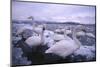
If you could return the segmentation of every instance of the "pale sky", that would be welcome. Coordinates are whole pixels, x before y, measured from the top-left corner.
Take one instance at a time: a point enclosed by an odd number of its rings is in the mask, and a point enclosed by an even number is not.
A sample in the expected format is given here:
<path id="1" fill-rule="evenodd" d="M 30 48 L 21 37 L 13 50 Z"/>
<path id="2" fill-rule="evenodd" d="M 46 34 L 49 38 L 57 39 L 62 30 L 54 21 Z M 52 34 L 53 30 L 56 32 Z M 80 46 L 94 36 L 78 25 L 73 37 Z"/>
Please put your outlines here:
<path id="1" fill-rule="evenodd" d="M 68 21 L 68 22 L 70 21 L 77 22 L 85 24 L 94 24 L 95 22 L 95 6 L 84 6 L 74 5 L 70 5 L 66 4 L 68 5 L 58 4 L 51 4 L 41 3 L 25 2 L 13 2 L 12 5 L 12 19 L 19 20 L 25 20 L 28 18 L 26 17 L 33 16 L 34 16 L 35 20 L 39 20 L 50 21 L 63 22 Z"/>

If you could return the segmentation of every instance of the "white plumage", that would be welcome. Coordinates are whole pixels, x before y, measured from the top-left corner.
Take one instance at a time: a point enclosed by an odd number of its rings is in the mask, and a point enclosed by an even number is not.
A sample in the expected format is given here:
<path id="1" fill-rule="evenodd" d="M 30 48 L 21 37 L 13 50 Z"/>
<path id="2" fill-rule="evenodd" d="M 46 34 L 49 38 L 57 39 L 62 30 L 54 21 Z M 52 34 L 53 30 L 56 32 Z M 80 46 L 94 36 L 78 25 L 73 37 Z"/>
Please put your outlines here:
<path id="1" fill-rule="evenodd" d="M 34 35 L 36 36 L 32 35 L 34 36 L 28 38 L 25 42 L 30 46 L 34 46 L 43 45 L 48 45 L 46 46 L 50 47 L 54 44 L 51 44 L 54 42 L 53 38 L 54 32 L 49 30 L 43 30 L 43 26 L 42 25 L 38 25 L 40 26 L 34 28 L 34 32 L 38 33 L 40 35 Z"/>
<path id="2" fill-rule="evenodd" d="M 57 33 L 61 33 L 62 31 L 60 29 L 56 29 L 55 32 Z"/>
<path id="3" fill-rule="evenodd" d="M 18 35 L 22 33 L 23 31 L 27 29 L 32 30 L 33 30 L 33 27 L 28 25 L 21 27 L 18 29 L 16 34 Z"/>
<path id="4" fill-rule="evenodd" d="M 51 47 L 52 46 L 54 42 L 53 38 L 54 34 L 54 32 L 49 30 L 45 30 L 43 35 L 44 39 L 44 45 L 48 45 L 46 46 Z"/>
<path id="5" fill-rule="evenodd" d="M 44 30 L 43 29 L 43 25 L 39 25 L 38 27 L 33 27 L 33 31 L 39 35 L 34 35 L 25 40 L 25 44 L 26 42 L 29 46 L 33 47 L 34 46 L 43 45 L 44 41 L 43 43 L 44 39 L 43 38 L 43 34 Z"/>
<path id="6" fill-rule="evenodd" d="M 79 32 L 77 32 L 76 35 L 79 36 L 85 36 L 85 32 L 81 31 Z"/>
<path id="7" fill-rule="evenodd" d="M 33 31 L 38 34 L 41 34 L 43 25 L 38 25 L 37 27 L 33 26 Z"/>
<path id="8" fill-rule="evenodd" d="M 65 39 L 64 35 L 62 34 L 55 33 L 53 38 L 56 42 L 57 41 Z"/>
<path id="9" fill-rule="evenodd" d="M 95 38 L 95 37 L 96 36 L 91 33 L 86 33 L 86 35 L 90 37 Z"/>
<path id="10" fill-rule="evenodd" d="M 41 43 L 41 36 L 32 36 L 28 38 L 25 42 L 26 43 L 31 47 L 40 45 Z"/>
<path id="11" fill-rule="evenodd" d="M 72 33 L 72 31 L 71 30 L 67 30 L 65 31 L 67 35 Z"/>
<path id="12" fill-rule="evenodd" d="M 62 40 L 58 42 L 57 42 L 51 47 L 47 50 L 46 49 L 45 53 L 52 53 L 62 57 L 63 58 L 64 58 L 69 55 L 73 53 L 77 48 L 78 48 L 80 47 L 73 45 L 76 43 L 72 40 L 68 41 L 70 40 Z"/>
<path id="13" fill-rule="evenodd" d="M 64 34 L 60 34 L 65 31 L 62 29 L 56 29 L 53 37 L 54 40 L 57 41 L 64 39 L 65 39 Z"/>

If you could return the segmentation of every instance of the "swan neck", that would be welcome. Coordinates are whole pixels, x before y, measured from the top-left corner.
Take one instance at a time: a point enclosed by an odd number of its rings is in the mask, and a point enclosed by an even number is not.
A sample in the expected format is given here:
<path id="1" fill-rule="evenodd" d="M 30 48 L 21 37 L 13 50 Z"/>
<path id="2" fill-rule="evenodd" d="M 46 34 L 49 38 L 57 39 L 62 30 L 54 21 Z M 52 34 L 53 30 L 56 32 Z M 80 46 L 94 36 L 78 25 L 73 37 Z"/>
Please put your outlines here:
<path id="1" fill-rule="evenodd" d="M 67 38 L 67 34 L 65 29 L 64 32 L 64 37 Z"/>
<path id="2" fill-rule="evenodd" d="M 40 45 L 44 45 L 44 30 L 42 30 L 41 37 L 41 42 L 42 44 Z"/>
<path id="3" fill-rule="evenodd" d="M 76 27 L 72 32 L 72 37 L 74 41 L 75 41 L 77 46 L 80 47 L 81 46 L 81 42 L 77 39 L 76 34 L 76 29 L 77 31 Z"/>

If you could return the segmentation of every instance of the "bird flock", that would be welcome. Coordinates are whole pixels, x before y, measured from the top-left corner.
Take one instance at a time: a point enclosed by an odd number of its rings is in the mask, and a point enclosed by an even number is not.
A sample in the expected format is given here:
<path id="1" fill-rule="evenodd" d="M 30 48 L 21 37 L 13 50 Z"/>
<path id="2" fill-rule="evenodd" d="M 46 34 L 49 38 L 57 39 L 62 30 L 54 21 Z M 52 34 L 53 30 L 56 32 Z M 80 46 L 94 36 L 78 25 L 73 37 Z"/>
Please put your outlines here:
<path id="1" fill-rule="evenodd" d="M 92 38 L 95 38 L 95 35 L 92 34 L 92 33 L 88 33 L 86 31 L 84 31 L 85 30 L 85 27 L 81 25 L 78 25 L 73 28 L 68 28 L 68 27 L 65 27 L 61 29 L 58 28 L 55 30 L 53 32 L 52 30 L 48 30 L 46 27 L 48 26 L 46 24 L 41 24 L 42 25 L 24 26 L 18 29 L 18 30 L 17 32 L 16 35 L 18 35 L 18 36 L 22 36 L 22 38 L 26 38 L 25 42 L 29 47 L 35 47 L 41 45 L 45 46 L 46 45 L 48 48 L 47 50 L 45 50 L 45 52 L 43 53 L 48 54 L 51 53 L 59 56 L 64 59 L 68 56 L 72 54 L 74 54 L 74 55 L 84 55 L 84 56 L 87 56 L 87 59 L 89 58 L 90 59 L 90 58 L 93 58 L 94 55 L 93 51 L 95 51 L 95 46 L 93 45 L 93 46 L 87 46 L 85 45 L 86 46 L 82 45 L 82 43 L 79 41 L 79 39 L 77 38 L 78 36 L 84 36 L 85 37 L 85 36 L 92 37 Z M 28 32 L 28 34 L 24 34 L 23 32 L 27 31 Z M 72 35 L 72 38 L 68 36 L 70 34 Z M 27 30 L 30 30 L 31 32 L 29 32 Z M 28 35 L 29 34 L 31 33 L 31 35 Z M 28 35 L 27 37 L 26 35 Z M 22 45 L 20 44 L 20 45 Z M 38 47 L 37 48 L 38 48 Z"/>

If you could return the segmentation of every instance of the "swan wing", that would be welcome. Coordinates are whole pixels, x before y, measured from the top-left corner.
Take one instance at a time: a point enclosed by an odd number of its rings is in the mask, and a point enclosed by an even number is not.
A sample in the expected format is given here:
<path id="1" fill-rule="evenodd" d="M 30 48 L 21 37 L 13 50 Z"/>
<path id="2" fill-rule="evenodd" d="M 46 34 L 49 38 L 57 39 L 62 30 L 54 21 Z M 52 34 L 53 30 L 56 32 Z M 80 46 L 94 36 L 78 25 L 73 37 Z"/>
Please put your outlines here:
<path id="1" fill-rule="evenodd" d="M 33 37 L 29 37 L 25 42 L 26 43 L 30 46 L 37 46 L 41 44 L 41 40 L 39 36 L 31 36 Z"/>
<path id="2" fill-rule="evenodd" d="M 64 58 L 69 55 L 73 53 L 74 49 L 75 49 L 74 44 L 73 42 L 70 43 L 69 41 L 63 40 L 59 42 L 58 42 L 47 50 L 46 51 L 45 53 L 51 53 L 55 54 Z M 72 44 L 73 44 L 73 45 L 72 46 Z"/>

